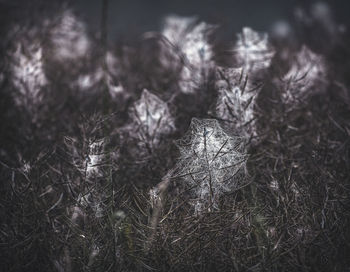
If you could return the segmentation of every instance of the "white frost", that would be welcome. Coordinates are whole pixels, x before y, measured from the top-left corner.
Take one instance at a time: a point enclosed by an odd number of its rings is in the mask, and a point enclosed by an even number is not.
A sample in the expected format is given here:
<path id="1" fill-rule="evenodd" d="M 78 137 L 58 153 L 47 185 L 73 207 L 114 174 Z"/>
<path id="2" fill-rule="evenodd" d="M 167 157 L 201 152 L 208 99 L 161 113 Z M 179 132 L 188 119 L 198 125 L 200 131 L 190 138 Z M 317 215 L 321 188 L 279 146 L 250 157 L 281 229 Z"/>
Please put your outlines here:
<path id="1" fill-rule="evenodd" d="M 179 86 L 181 91 L 185 93 L 193 93 L 203 81 L 207 77 L 208 73 L 213 66 L 212 58 L 213 56 L 213 52 L 208 40 L 208 36 L 214 28 L 214 26 L 202 22 L 197 24 L 195 17 L 188 17 L 170 16 L 165 20 L 165 24 L 162 33 L 173 45 L 177 47 L 183 56 L 184 61 L 184 65 L 180 75 Z"/>
<path id="2" fill-rule="evenodd" d="M 235 46 L 233 50 L 235 54 L 238 65 L 244 68 L 247 73 L 255 73 L 261 70 L 269 67 L 272 59 L 275 54 L 274 50 L 269 43 L 268 39 L 268 35 L 265 33 L 259 33 L 255 31 L 248 27 L 243 27 L 242 33 L 238 34 L 238 38 Z"/>
<path id="3" fill-rule="evenodd" d="M 23 43 L 18 42 L 16 46 L 16 50 L 13 55 L 10 63 L 12 74 L 12 82 L 19 92 L 19 96 L 14 97 L 17 104 L 28 104 L 26 103 L 35 104 L 40 102 L 40 92 L 42 88 L 47 84 L 47 81 L 44 70 L 43 57 L 42 47 L 38 44 L 26 45 L 21 44 Z"/>
<path id="4" fill-rule="evenodd" d="M 57 25 L 52 28 L 51 33 L 51 38 L 54 48 L 54 56 L 57 60 L 62 61 L 67 60 L 71 60 L 83 57 L 87 54 L 90 48 L 90 41 L 87 35 L 86 29 L 84 24 L 76 17 L 72 11 L 66 9 L 61 16 Z"/>
<path id="5" fill-rule="evenodd" d="M 141 98 L 137 101 L 134 104 L 131 108 L 129 113 L 133 121 L 133 126 L 136 130 L 136 137 L 142 142 L 146 142 L 151 146 L 155 146 L 159 143 L 161 136 L 172 133 L 175 129 L 174 119 L 172 117 L 168 108 L 167 104 L 155 95 L 144 89 L 142 93 Z"/>
<path id="6" fill-rule="evenodd" d="M 255 134 L 256 130 L 254 121 L 255 117 L 254 112 L 254 107 L 257 95 L 261 88 L 261 84 L 249 79 L 242 68 L 227 68 L 217 67 L 217 77 L 216 88 L 218 92 L 218 97 L 216 105 L 216 117 L 226 122 L 236 131 L 243 134 L 248 137 Z"/>
<path id="7" fill-rule="evenodd" d="M 314 53 L 304 45 L 301 50 L 296 54 L 289 70 L 283 77 L 281 86 L 284 91 L 282 93 L 282 99 L 285 104 L 292 106 L 296 106 L 299 102 L 307 99 L 311 95 L 317 92 L 323 91 L 326 86 L 326 73 L 327 75 L 324 59 L 320 56 Z"/>
<path id="8" fill-rule="evenodd" d="M 201 212 L 205 208 L 211 209 L 217 207 L 217 202 L 220 195 L 224 192 L 237 190 L 245 181 L 245 165 L 247 156 L 244 152 L 244 143 L 240 137 L 232 137 L 226 134 L 215 119 L 199 119 L 193 118 L 188 132 L 182 139 L 177 142 L 180 152 L 180 158 L 174 172 L 173 177 L 182 177 L 193 190 L 197 200 L 193 203 L 197 212 Z"/>

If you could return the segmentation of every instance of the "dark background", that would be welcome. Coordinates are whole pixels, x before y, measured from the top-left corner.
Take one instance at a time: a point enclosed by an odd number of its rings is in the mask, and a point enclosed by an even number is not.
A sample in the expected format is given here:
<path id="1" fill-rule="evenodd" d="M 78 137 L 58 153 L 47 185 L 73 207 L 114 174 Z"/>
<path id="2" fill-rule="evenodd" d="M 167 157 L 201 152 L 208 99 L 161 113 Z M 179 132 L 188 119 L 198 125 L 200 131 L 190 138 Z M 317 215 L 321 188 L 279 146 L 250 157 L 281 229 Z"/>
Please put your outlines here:
<path id="1" fill-rule="evenodd" d="M 278 0 L 179 0 L 175 1 L 157 0 L 109 0 L 109 34 L 115 37 L 120 35 L 124 36 L 130 33 L 142 33 L 146 31 L 159 30 L 161 23 L 163 17 L 169 14 L 173 14 L 185 16 L 191 16 L 196 15 L 207 22 L 222 23 L 234 33 L 238 31 L 244 26 L 249 26 L 256 30 L 265 31 L 269 31 L 275 22 L 283 20 L 287 21 L 291 20 L 296 8 L 301 7 L 309 7 L 316 3 L 323 3 L 327 5 L 332 12 L 336 22 L 349 25 L 350 19 L 349 15 L 350 9 L 350 1 L 346 0 L 316 1 Z M 91 26 L 99 26 L 101 6 L 102 0 L 76 0 L 72 2 L 81 14 Z"/>
<path id="2" fill-rule="evenodd" d="M 201 19 L 211 23 L 219 23 L 226 27 L 226 33 L 235 33 L 241 30 L 242 26 L 249 26 L 258 31 L 270 31 L 275 23 L 279 21 L 290 22 L 293 18 L 297 8 L 303 8 L 310 11 L 310 7 L 316 3 L 323 3 L 331 11 L 336 23 L 342 24 L 349 27 L 350 19 L 348 15 L 350 10 L 350 0 L 344 0 L 312 1 L 290 0 L 178 0 L 174 1 L 160 0 L 109 0 L 108 15 L 108 28 L 109 38 L 113 40 L 122 37 L 141 34 L 147 31 L 160 30 L 162 20 L 166 15 L 173 14 L 184 16 L 197 16 Z M 19 20 L 29 17 L 44 8 L 51 9 L 54 14 L 55 6 L 62 4 L 64 1 L 52 0 L 48 1 L 38 0 L 0 0 L 0 22 L 1 26 L 6 25 L 10 21 Z M 68 0 L 67 2 L 74 7 L 78 15 L 87 22 L 91 31 L 95 31 L 100 29 L 101 14 L 102 6 L 102 0 Z"/>

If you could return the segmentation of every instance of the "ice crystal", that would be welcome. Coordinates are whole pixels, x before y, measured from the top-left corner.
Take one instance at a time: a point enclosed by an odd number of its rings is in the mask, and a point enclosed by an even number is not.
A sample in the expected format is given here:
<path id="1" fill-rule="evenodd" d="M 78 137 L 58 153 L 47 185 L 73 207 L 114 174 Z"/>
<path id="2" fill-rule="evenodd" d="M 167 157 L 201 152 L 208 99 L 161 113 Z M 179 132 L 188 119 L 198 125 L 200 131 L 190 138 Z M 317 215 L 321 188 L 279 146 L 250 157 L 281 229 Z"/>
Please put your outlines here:
<path id="1" fill-rule="evenodd" d="M 196 199 L 194 202 L 196 212 L 200 212 L 205 208 L 211 209 L 217 207 L 219 197 L 222 193 L 237 190 L 245 183 L 245 165 L 247 157 L 244 151 L 245 145 L 241 138 L 229 136 L 220 126 L 217 120 L 213 119 L 199 119 L 193 118 L 191 122 L 189 130 L 183 138 L 177 142 L 180 152 L 180 159 L 174 172 L 173 177 L 180 177 L 184 179 L 189 186 L 193 189 Z"/>
<path id="2" fill-rule="evenodd" d="M 244 70 L 248 72 L 255 73 L 262 69 L 268 68 L 275 53 L 268 41 L 268 35 L 265 33 L 259 33 L 255 31 L 248 27 L 243 27 L 242 33 L 238 34 L 238 39 L 234 49 L 235 54 L 237 63 L 244 68 Z"/>

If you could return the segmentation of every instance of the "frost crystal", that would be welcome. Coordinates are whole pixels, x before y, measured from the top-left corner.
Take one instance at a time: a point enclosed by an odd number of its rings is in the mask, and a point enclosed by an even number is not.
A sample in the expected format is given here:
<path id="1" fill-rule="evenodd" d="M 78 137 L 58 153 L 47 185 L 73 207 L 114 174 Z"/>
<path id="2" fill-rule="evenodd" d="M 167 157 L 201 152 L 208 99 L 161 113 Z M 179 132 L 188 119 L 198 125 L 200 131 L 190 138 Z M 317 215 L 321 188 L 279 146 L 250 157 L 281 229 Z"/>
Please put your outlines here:
<path id="1" fill-rule="evenodd" d="M 175 128 L 174 120 L 170 114 L 167 104 L 160 99 L 155 95 L 151 93 L 144 89 L 141 96 L 139 100 L 135 102 L 129 113 L 133 121 L 133 125 L 136 129 L 136 136 L 141 142 L 149 144 L 151 148 L 152 147 L 158 145 L 160 141 L 162 135 L 168 134 L 173 132 Z"/>
<path id="2" fill-rule="evenodd" d="M 241 138 L 229 136 L 220 126 L 216 119 L 199 119 L 193 118 L 190 125 L 190 128 L 185 137 L 177 142 L 180 152 L 181 157 L 174 171 L 173 178 L 178 177 L 183 178 L 195 193 L 196 199 L 194 203 L 196 212 L 200 212 L 205 208 L 217 207 L 219 197 L 222 193 L 236 190 L 245 183 L 245 164 L 248 156 L 244 153 L 245 145 Z"/>
<path id="3" fill-rule="evenodd" d="M 80 21 L 76 17 L 71 10 L 66 10 L 62 15 L 57 25 L 52 29 L 51 34 L 51 38 L 53 43 L 54 49 L 54 55 L 57 60 L 70 60 L 82 57 L 86 55 L 90 47 L 90 42 L 86 33 L 85 25 Z"/>
<path id="4" fill-rule="evenodd" d="M 34 104 L 40 101 L 40 92 L 41 88 L 47 84 L 47 80 L 45 74 L 43 64 L 43 58 L 42 49 L 40 45 L 33 45 L 25 46 L 21 43 L 17 43 L 17 48 L 14 54 L 10 63 L 12 72 L 12 80 L 14 85 L 19 92 L 20 96 L 16 97 L 15 98 L 16 103 L 23 105 Z"/>
<path id="5" fill-rule="evenodd" d="M 261 84 L 249 79 L 241 68 L 217 68 L 217 77 L 216 88 L 219 94 L 216 105 L 216 116 L 220 119 L 229 123 L 231 128 L 238 132 L 242 131 L 248 136 L 255 134 L 254 111 L 254 106 L 258 91 L 261 89 Z"/>
<path id="6" fill-rule="evenodd" d="M 296 55 L 294 61 L 291 66 L 289 70 L 282 80 L 282 86 L 285 91 L 282 94 L 282 98 L 285 104 L 290 105 L 296 104 L 294 102 L 305 100 L 309 96 L 316 91 L 321 91 L 325 88 L 326 76 L 326 69 L 324 61 L 322 57 L 313 53 L 312 51 L 305 46 L 303 46 L 301 50 Z"/>
<path id="7" fill-rule="evenodd" d="M 256 73 L 262 69 L 268 68 L 275 53 L 268 41 L 268 35 L 265 33 L 259 33 L 255 31 L 248 27 L 243 27 L 242 33 L 238 34 L 238 39 L 234 50 L 238 64 L 243 67 L 246 72 Z"/>
<path id="8" fill-rule="evenodd" d="M 186 18 L 174 16 L 170 16 L 165 21 L 165 25 L 162 34 L 174 45 L 180 50 L 184 58 L 184 66 L 181 72 L 179 86 L 180 84 L 180 90 L 185 93 L 193 93 L 194 91 L 207 75 L 211 67 L 213 66 L 212 61 L 213 54 L 211 46 L 208 41 L 208 36 L 214 27 L 203 22 L 197 24 L 195 18 Z"/>

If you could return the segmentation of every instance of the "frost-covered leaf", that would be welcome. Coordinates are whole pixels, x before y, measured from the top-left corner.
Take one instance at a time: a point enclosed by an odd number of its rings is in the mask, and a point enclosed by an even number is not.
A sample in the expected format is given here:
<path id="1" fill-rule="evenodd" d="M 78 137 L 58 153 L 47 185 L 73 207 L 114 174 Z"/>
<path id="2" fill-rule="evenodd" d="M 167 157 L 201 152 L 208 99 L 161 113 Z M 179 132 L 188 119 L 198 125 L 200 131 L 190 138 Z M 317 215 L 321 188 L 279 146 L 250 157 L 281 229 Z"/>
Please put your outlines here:
<path id="1" fill-rule="evenodd" d="M 108 175 L 110 169 L 115 169 L 116 165 L 116 161 L 118 154 L 117 150 L 110 148 L 110 136 L 102 137 L 101 134 L 103 127 L 109 117 L 102 117 L 99 113 L 86 118 L 85 116 L 79 123 L 78 133 L 76 137 L 70 137 L 68 136 L 64 137 L 64 143 L 68 157 L 67 159 L 83 177 L 88 180 L 92 180 L 96 177 L 103 177 Z"/>
<path id="2" fill-rule="evenodd" d="M 77 18 L 71 10 L 65 10 L 60 16 L 55 26 L 51 29 L 50 33 L 51 37 L 51 41 L 53 45 L 53 49 L 54 57 L 59 61 L 73 60 L 85 56 L 89 52 L 90 48 L 90 41 L 87 34 L 86 28 L 82 21 Z"/>
<path id="3" fill-rule="evenodd" d="M 86 166 L 86 172 L 88 176 L 94 175 L 95 174 L 99 174 L 99 165 L 103 164 L 103 162 L 106 158 L 106 154 L 104 150 L 105 142 L 105 140 L 101 139 L 100 140 L 96 140 L 89 143 L 88 149 L 88 155 L 85 162 Z"/>
<path id="4" fill-rule="evenodd" d="M 190 32 L 186 33 L 182 42 L 181 48 L 190 64 L 194 66 L 201 66 L 209 62 L 212 58 L 213 54 L 211 46 L 208 42 L 208 35 L 213 28 L 214 27 L 206 23 L 202 22 L 193 27 Z"/>
<path id="5" fill-rule="evenodd" d="M 180 75 L 179 85 L 182 92 L 187 93 L 193 93 L 196 88 L 200 85 L 207 76 L 210 70 L 213 66 L 212 60 L 213 52 L 208 40 L 208 35 L 213 31 L 214 26 L 207 24 L 203 22 L 197 23 L 195 18 L 191 17 L 190 18 L 174 16 L 170 16 L 165 20 L 165 24 L 162 33 L 171 43 L 177 47 L 183 56 L 184 61 L 184 65 Z"/>
<path id="6" fill-rule="evenodd" d="M 98 67 L 92 71 L 88 73 L 80 74 L 75 81 L 72 82 L 71 85 L 74 88 L 76 88 L 82 91 L 84 91 L 88 90 L 92 88 L 96 88 L 96 85 L 100 82 L 102 81 L 104 73 L 101 67 Z"/>
<path id="7" fill-rule="evenodd" d="M 255 134 L 255 125 L 254 118 L 255 120 L 254 107 L 257 94 L 263 85 L 250 79 L 244 72 L 243 68 L 223 68 L 217 67 L 217 75 L 216 88 L 218 92 L 218 96 L 216 104 L 216 117 L 226 122 L 234 130 L 239 133 L 243 133 L 248 137 Z"/>
<path id="8" fill-rule="evenodd" d="M 80 73 L 74 81 L 70 84 L 73 89 L 77 89 L 83 91 L 94 91 L 98 88 L 99 84 L 104 83 L 108 90 L 112 98 L 114 98 L 120 94 L 124 93 L 124 89 L 117 79 L 120 74 L 119 64 L 117 59 L 112 52 L 108 51 L 105 57 L 105 62 L 106 66 L 103 68 L 100 61 L 90 70 L 85 73 Z"/>
<path id="9" fill-rule="evenodd" d="M 105 147 L 108 142 L 107 138 L 96 139 L 94 138 L 88 138 L 83 142 L 75 138 L 65 137 L 65 143 L 67 147 L 73 164 L 80 173 L 88 178 L 103 176 L 103 172 L 102 167 L 109 163 L 106 150 L 105 152 Z"/>
<path id="10" fill-rule="evenodd" d="M 164 23 L 162 34 L 168 39 L 171 43 L 176 44 L 180 43 L 184 36 L 191 26 L 195 24 L 196 20 L 196 17 L 184 17 L 173 15 L 172 15 L 165 18 Z"/>
<path id="11" fill-rule="evenodd" d="M 69 171 L 65 172 L 71 190 L 78 193 L 74 196 L 76 203 L 71 209 L 71 219 L 74 224 L 78 224 L 86 217 L 92 216 L 94 218 L 99 218 L 105 215 L 106 211 L 106 200 L 110 198 L 110 193 L 113 188 L 111 181 L 111 177 L 117 168 L 117 164 L 119 153 L 116 149 L 111 146 L 110 137 L 101 137 L 102 133 L 102 129 L 107 119 L 99 115 L 92 115 L 88 119 L 84 118 L 80 123 L 79 128 L 79 134 L 73 137 L 66 136 L 64 139 L 65 148 L 64 149 L 66 156 L 65 160 L 72 166 Z"/>
<path id="12" fill-rule="evenodd" d="M 134 103 L 129 112 L 129 114 L 133 121 L 133 129 L 136 138 L 140 139 L 140 142 L 148 144 L 151 147 L 158 145 L 162 136 L 173 132 L 175 128 L 174 120 L 173 119 L 168 108 L 167 104 L 155 95 L 144 89 L 140 99 Z"/>
<path id="13" fill-rule="evenodd" d="M 217 120 L 213 119 L 199 119 L 193 118 L 191 122 L 189 130 L 185 136 L 177 142 L 180 152 L 180 157 L 172 178 L 181 177 L 193 191 L 196 198 L 194 202 L 195 210 L 199 212 L 206 208 L 216 207 L 218 199 L 222 193 L 236 190 L 246 182 L 245 175 L 245 165 L 247 157 L 244 151 L 245 145 L 241 138 L 228 135 L 220 126 Z"/>
<path id="14" fill-rule="evenodd" d="M 47 83 L 47 79 L 45 75 L 43 60 L 43 51 L 42 47 L 38 44 L 23 44 L 23 41 L 19 41 L 16 45 L 16 50 L 9 60 L 12 74 L 12 82 L 18 91 L 14 96 L 15 102 L 20 105 L 29 106 L 33 104 L 37 104 L 41 99 L 41 90 Z"/>
<path id="15" fill-rule="evenodd" d="M 243 27 L 242 33 L 238 34 L 238 39 L 234 48 L 235 57 L 238 65 L 244 68 L 247 73 L 255 73 L 261 70 L 269 67 L 272 59 L 275 53 L 274 49 L 270 46 L 268 39 L 268 35 L 265 33 L 259 33 L 255 31 L 248 27 Z"/>
<path id="16" fill-rule="evenodd" d="M 218 92 L 218 97 L 216 105 L 216 114 L 217 118 L 226 121 L 228 125 L 238 133 L 243 133 L 245 137 L 256 136 L 254 108 L 258 93 L 262 87 L 260 72 L 269 67 L 274 56 L 275 52 L 269 43 L 267 34 L 255 32 L 250 28 L 244 27 L 242 33 L 238 34 L 238 39 L 233 50 L 235 54 L 236 61 L 239 68 L 226 68 L 218 67 L 216 75 L 216 88 Z"/>
<path id="17" fill-rule="evenodd" d="M 301 50 L 297 53 L 293 61 L 289 70 L 283 77 L 281 86 L 283 90 L 282 95 L 282 99 L 285 104 L 293 106 L 297 105 L 299 101 L 303 101 L 316 92 L 320 92 L 324 90 L 326 86 L 326 75 L 327 75 L 325 63 L 322 57 L 314 53 L 304 45 Z"/>

